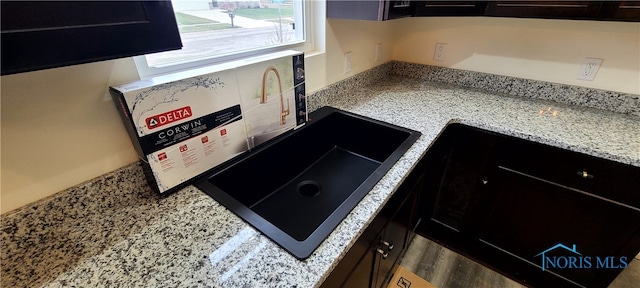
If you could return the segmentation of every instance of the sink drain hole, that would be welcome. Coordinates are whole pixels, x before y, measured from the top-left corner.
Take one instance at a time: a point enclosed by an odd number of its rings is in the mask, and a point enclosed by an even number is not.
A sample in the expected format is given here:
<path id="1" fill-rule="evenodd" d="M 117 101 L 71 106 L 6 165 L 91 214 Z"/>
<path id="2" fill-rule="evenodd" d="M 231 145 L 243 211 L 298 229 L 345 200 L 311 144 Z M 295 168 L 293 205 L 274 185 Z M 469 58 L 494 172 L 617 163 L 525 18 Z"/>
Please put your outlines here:
<path id="1" fill-rule="evenodd" d="M 297 189 L 300 194 L 307 197 L 312 197 L 317 196 L 320 192 L 321 188 L 319 184 L 317 182 L 310 180 L 306 180 L 297 184 Z"/>

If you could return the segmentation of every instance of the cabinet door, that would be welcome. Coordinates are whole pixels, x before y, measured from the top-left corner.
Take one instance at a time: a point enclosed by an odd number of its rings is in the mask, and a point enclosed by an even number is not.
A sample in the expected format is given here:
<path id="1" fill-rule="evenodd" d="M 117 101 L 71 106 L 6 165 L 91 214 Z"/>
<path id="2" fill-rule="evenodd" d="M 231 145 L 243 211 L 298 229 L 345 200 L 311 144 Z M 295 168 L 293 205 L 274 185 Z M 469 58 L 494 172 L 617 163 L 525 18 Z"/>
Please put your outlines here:
<path id="1" fill-rule="evenodd" d="M 373 275 L 372 279 L 373 283 L 372 287 L 380 288 L 387 287 L 388 282 L 391 278 L 393 271 L 401 256 L 408 246 L 408 242 L 411 229 L 410 224 L 412 221 L 413 209 L 416 202 L 415 199 L 417 188 L 421 186 L 421 177 L 418 182 L 411 188 L 412 190 L 410 197 L 404 201 L 402 205 L 386 226 L 379 240 L 376 250 L 376 261 L 374 267 Z"/>
<path id="2" fill-rule="evenodd" d="M 352 272 L 347 277 L 345 282 L 340 285 L 330 286 L 332 285 L 325 285 L 323 282 L 323 287 L 329 287 L 362 288 L 366 288 L 371 287 L 372 283 L 372 276 L 375 258 L 376 256 L 375 252 L 371 251 L 366 253 L 359 263 L 354 268 Z"/>
<path id="3" fill-rule="evenodd" d="M 407 0 L 373 0 L 369 1 L 347 0 L 327 0 L 327 10 L 326 12 L 327 18 L 334 19 L 370 20 L 379 21 L 401 18 L 413 16 L 415 12 L 415 1 Z"/>
<path id="4" fill-rule="evenodd" d="M 170 1 L 1 1 L 1 41 L 2 75 L 24 72 L 131 56 L 176 49 L 180 49 L 182 45 L 175 18 Z"/>
<path id="5" fill-rule="evenodd" d="M 602 5 L 602 1 L 490 1 L 487 6 L 486 15 L 490 16 L 511 17 L 536 18 L 574 19 L 596 19 Z"/>
<path id="6" fill-rule="evenodd" d="M 634 21 L 640 21 L 640 1 L 608 1 L 603 4 L 602 9 L 599 18 L 603 20 L 611 20 Z"/>
<path id="7" fill-rule="evenodd" d="M 479 16 L 484 14 L 487 1 L 419 1 L 416 5 L 416 16 Z"/>
<path id="8" fill-rule="evenodd" d="M 359 238 L 332 272 L 323 283 L 321 287 L 327 288 L 344 287 L 370 287 L 371 275 L 373 267 L 374 255 L 372 251 L 372 240 L 363 235 Z"/>
<path id="9" fill-rule="evenodd" d="M 606 287 L 622 269 L 613 269 L 609 267 L 597 267 L 598 263 L 597 257 L 605 260 L 608 256 L 611 266 L 627 265 L 620 260 L 631 261 L 640 247 L 640 208 L 614 201 L 580 190 L 572 188 L 505 167 L 499 166 L 489 185 L 487 215 L 481 227 L 480 241 L 493 253 L 500 253 L 528 263 L 524 266 L 536 266 L 535 271 L 542 271 L 543 258 L 542 252 L 559 244 L 575 249 L 582 257 L 589 257 L 587 263 L 580 259 L 573 265 L 566 263 L 560 263 L 559 267 L 545 267 L 544 282 L 541 276 L 533 279 L 523 279 L 535 285 L 581 285 L 589 287 Z M 518 271 L 521 265 L 512 265 L 508 263 L 498 263 L 500 269 L 509 271 L 511 275 L 526 275 L 527 271 Z M 546 257 L 574 256 L 578 254 L 561 250 L 546 253 Z"/>
<path id="10" fill-rule="evenodd" d="M 376 283 L 382 283 L 384 279 L 407 247 L 408 243 L 407 234 L 410 228 L 415 226 L 414 207 L 418 193 L 421 189 L 423 181 L 423 167 L 421 161 L 408 176 L 370 224 L 321 286 L 329 288 L 338 287 L 378 287 Z M 382 259 L 381 253 L 387 253 L 386 259 Z M 392 250 L 386 243 L 393 246 Z"/>
<path id="11" fill-rule="evenodd" d="M 368 20 L 381 21 L 386 19 L 384 13 L 385 1 L 383 0 L 366 1 L 348 0 L 327 0 L 326 7 L 326 18 L 341 19 Z"/>
<path id="12" fill-rule="evenodd" d="M 495 160 L 495 144 L 488 134 L 478 130 L 456 125 L 450 125 L 428 152 L 426 160 L 425 188 L 421 196 L 421 206 L 422 222 L 418 230 L 419 234 L 439 239 L 440 241 L 460 243 L 466 238 L 471 237 L 476 233 L 478 208 L 483 198 L 484 182 L 490 167 L 492 167 Z"/>
<path id="13" fill-rule="evenodd" d="M 419 1 L 405 0 L 390 0 L 392 1 L 387 0 L 385 4 L 385 20 L 388 20 L 401 18 L 410 17 L 415 15 L 416 3 Z"/>

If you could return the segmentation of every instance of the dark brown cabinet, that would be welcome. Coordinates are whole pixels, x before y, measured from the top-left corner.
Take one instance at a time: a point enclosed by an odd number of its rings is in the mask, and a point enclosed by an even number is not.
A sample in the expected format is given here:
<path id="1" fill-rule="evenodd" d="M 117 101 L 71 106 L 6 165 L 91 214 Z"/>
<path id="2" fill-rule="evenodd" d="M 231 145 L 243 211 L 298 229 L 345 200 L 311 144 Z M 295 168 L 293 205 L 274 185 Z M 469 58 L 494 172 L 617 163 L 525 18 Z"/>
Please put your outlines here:
<path id="1" fill-rule="evenodd" d="M 480 16 L 484 15 L 487 3 L 486 1 L 417 1 L 415 16 Z"/>
<path id="2" fill-rule="evenodd" d="M 489 16 L 506 17 L 529 18 L 566 19 L 581 20 L 627 21 L 640 21 L 640 1 L 487 1 L 486 10 L 484 15 Z"/>
<path id="3" fill-rule="evenodd" d="M 374 0 L 370 1 L 346 0 L 327 0 L 326 7 L 326 17 L 330 19 L 372 20 L 377 21 L 381 21 L 407 17 L 414 16 L 415 6 L 416 1 L 408 0 L 403 1 L 391 0 Z"/>
<path id="4" fill-rule="evenodd" d="M 422 188 L 422 169 L 415 169 L 407 178 L 388 202 L 378 214 L 326 280 L 321 287 L 385 287 L 390 279 L 398 261 L 406 249 L 413 234 L 412 230 L 417 222 L 414 211 L 417 194 Z"/>
<path id="5" fill-rule="evenodd" d="M 599 17 L 602 20 L 627 21 L 640 21 L 640 1 L 608 1 L 603 3 Z"/>
<path id="6" fill-rule="evenodd" d="M 626 266 L 640 250 L 640 168 L 457 124 L 452 124 L 442 133 L 425 157 L 425 185 L 420 200 L 423 221 L 416 231 L 421 234 L 474 259 L 526 285 L 537 287 L 606 287 Z"/>
<path id="7" fill-rule="evenodd" d="M 383 0 L 377 1 L 352 1 L 330 0 L 327 3 L 327 18 L 370 20 L 387 20 L 413 16 L 420 17 L 447 16 L 481 16 L 527 18 L 567 19 L 582 20 L 627 21 L 640 21 L 640 1 L 508 1 L 387 1 Z"/>
<path id="8" fill-rule="evenodd" d="M 182 45 L 171 2 L 167 0 L 154 1 L 1 1 L 1 74 L 5 75 L 71 65 L 105 60 L 176 49 L 180 49 Z"/>
<path id="9" fill-rule="evenodd" d="M 487 16 L 513 17 L 534 18 L 574 19 L 597 19 L 602 3 L 598 1 L 489 1 L 487 6 L 486 13 Z"/>
<path id="10" fill-rule="evenodd" d="M 407 248 L 412 235 L 413 207 L 416 204 L 415 197 L 422 179 L 419 179 L 417 183 L 411 188 L 412 192 L 400 207 L 385 227 L 383 231 L 377 239 L 377 246 L 374 246 L 376 254 L 373 268 L 372 287 L 381 288 L 387 287 L 388 282 L 397 263 L 403 253 Z"/>

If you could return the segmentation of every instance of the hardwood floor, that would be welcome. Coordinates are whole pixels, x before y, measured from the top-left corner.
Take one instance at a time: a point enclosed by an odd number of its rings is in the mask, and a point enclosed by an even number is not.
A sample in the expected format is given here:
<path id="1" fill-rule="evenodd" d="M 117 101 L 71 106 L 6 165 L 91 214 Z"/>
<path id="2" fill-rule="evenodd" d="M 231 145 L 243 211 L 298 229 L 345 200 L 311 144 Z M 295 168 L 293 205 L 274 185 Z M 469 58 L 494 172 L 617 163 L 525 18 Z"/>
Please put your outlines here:
<path id="1" fill-rule="evenodd" d="M 401 262 L 401 265 L 412 272 L 440 288 L 496 288 L 500 287 L 509 288 L 517 288 L 526 287 L 502 275 L 423 237 L 416 235 L 413 240 Z M 640 260 L 634 259 L 629 265 L 611 284 L 608 288 L 634 288 L 639 287 L 640 279 Z"/>

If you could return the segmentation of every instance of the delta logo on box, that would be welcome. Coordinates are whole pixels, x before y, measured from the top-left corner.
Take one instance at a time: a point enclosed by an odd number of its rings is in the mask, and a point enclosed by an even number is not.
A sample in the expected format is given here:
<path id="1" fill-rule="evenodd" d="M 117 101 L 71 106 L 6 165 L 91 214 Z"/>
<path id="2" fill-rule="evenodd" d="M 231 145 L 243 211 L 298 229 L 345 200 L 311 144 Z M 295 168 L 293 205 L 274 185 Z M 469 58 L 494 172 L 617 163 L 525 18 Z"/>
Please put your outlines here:
<path id="1" fill-rule="evenodd" d="M 192 116 L 192 111 L 190 106 L 187 106 L 170 111 L 146 118 L 145 122 L 148 129 L 152 129 L 160 127 L 183 119 L 186 119 Z"/>

